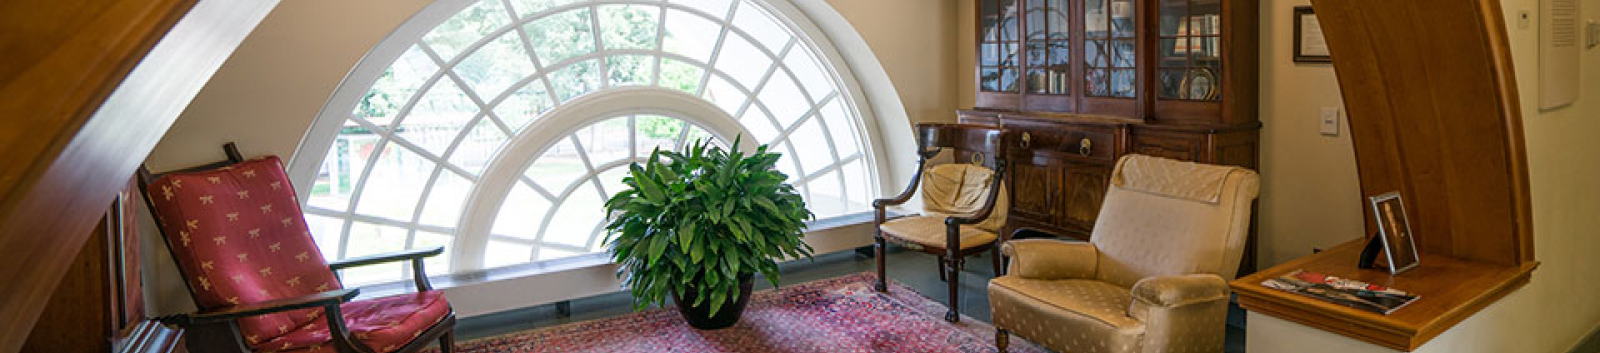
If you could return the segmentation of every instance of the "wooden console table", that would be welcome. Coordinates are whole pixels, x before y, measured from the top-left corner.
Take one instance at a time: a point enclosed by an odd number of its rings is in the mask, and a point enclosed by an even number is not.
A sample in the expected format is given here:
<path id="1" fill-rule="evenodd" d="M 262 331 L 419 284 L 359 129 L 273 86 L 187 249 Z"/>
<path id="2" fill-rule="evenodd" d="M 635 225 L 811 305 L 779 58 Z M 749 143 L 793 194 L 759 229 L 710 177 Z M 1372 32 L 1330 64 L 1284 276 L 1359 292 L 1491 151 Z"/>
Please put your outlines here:
<path id="1" fill-rule="evenodd" d="M 1492 303 L 1528 283 L 1537 262 L 1528 262 L 1518 266 L 1505 266 L 1436 254 L 1422 253 L 1420 266 L 1399 275 L 1391 275 L 1384 269 L 1357 269 L 1356 263 L 1365 240 L 1358 240 L 1343 244 L 1323 252 L 1293 260 L 1239 279 L 1230 284 L 1238 294 L 1239 304 L 1245 309 L 1402 351 L 1411 351 Z M 1262 286 L 1260 282 L 1301 269 L 1395 288 L 1420 295 L 1416 301 L 1387 315 L 1368 312 Z"/>

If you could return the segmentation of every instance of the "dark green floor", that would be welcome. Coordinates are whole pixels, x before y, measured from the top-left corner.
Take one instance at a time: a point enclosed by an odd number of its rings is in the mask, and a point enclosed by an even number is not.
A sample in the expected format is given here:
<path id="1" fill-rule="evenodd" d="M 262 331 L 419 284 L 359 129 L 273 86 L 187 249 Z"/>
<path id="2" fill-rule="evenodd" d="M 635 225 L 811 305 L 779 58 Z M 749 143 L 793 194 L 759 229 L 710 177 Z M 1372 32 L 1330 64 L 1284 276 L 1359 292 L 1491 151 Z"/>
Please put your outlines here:
<path id="1" fill-rule="evenodd" d="M 571 317 L 560 317 L 554 305 L 546 305 L 462 319 L 457 328 L 458 340 L 468 340 L 557 325 L 622 315 L 631 312 L 631 298 L 625 293 L 615 293 L 571 301 Z M 947 285 L 938 278 L 935 256 L 911 251 L 894 251 L 888 257 L 888 272 L 891 279 L 905 285 L 934 300 L 943 302 L 947 296 Z M 816 256 L 815 261 L 799 261 L 783 266 L 782 283 L 800 283 L 874 270 L 874 259 L 847 251 Z M 993 273 L 990 259 L 986 255 L 970 258 L 961 279 L 961 313 L 972 318 L 987 322 L 990 318 L 986 286 Z M 1243 352 L 1244 336 L 1241 311 L 1230 312 L 1227 351 L 1233 353 Z M 757 280 L 757 286 L 762 289 L 771 288 L 766 282 Z"/>

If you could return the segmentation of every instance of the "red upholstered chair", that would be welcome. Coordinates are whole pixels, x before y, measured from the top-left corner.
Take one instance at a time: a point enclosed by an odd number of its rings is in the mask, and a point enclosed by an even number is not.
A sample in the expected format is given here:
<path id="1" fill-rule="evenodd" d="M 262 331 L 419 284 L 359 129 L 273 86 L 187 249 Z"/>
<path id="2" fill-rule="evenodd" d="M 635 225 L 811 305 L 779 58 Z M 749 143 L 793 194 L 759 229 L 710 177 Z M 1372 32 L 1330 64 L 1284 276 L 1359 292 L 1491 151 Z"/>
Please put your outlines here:
<path id="1" fill-rule="evenodd" d="M 224 147 L 229 160 L 155 176 L 141 167 L 139 184 L 199 311 L 165 318 L 165 322 L 186 328 L 186 343 L 192 352 L 253 352 L 372 353 L 415 352 L 438 340 L 444 353 L 452 352 L 455 313 L 441 292 L 432 290 L 423 269 L 423 258 L 440 254 L 443 248 L 424 249 L 327 263 L 314 243 L 299 208 L 297 197 L 277 156 L 245 161 L 231 142 Z M 334 270 L 395 261 L 411 261 L 417 293 L 353 301 L 358 290 L 343 288 Z"/>

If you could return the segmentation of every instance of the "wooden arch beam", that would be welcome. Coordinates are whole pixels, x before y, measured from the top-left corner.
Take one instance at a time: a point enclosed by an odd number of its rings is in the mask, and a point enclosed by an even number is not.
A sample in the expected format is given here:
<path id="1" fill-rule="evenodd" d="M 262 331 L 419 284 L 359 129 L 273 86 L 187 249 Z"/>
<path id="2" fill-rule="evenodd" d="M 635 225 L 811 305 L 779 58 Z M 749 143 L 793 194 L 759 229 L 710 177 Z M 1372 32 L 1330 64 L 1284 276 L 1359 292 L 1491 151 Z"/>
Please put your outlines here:
<path id="1" fill-rule="evenodd" d="M 1531 207 L 1520 104 L 1499 0 L 1312 0 L 1334 60 L 1338 81 L 1347 107 L 1363 197 L 1400 190 L 1421 252 L 1515 267 L 1534 260 Z M 1369 234 L 1376 230 L 1369 208 L 1367 218 Z"/>

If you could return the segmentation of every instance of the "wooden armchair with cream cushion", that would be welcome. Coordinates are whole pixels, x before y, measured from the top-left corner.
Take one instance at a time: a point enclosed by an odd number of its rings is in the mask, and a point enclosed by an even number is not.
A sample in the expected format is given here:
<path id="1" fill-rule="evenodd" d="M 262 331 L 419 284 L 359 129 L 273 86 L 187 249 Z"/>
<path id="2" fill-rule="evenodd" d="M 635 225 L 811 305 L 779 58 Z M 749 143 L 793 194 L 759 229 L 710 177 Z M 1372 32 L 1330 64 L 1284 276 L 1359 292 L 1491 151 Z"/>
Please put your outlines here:
<path id="1" fill-rule="evenodd" d="M 1006 130 L 999 127 L 979 125 L 926 123 L 917 125 L 919 152 L 918 169 L 911 182 L 903 192 L 891 198 L 875 200 L 875 241 L 878 281 L 874 288 L 882 293 L 887 291 L 885 250 L 889 241 L 937 256 L 941 279 L 947 282 L 949 294 L 945 319 L 951 322 L 959 322 L 959 274 L 966 257 L 992 250 L 996 272 L 999 267 L 998 243 L 1000 230 L 1004 226 L 1008 205 L 1003 182 L 1006 169 Z M 920 185 L 922 193 L 922 215 L 886 220 L 886 208 L 908 202 Z M 931 160 L 947 149 L 959 158 L 955 163 L 932 164 Z"/>
<path id="2" fill-rule="evenodd" d="M 990 282 L 988 288 L 998 347 L 1004 352 L 1010 332 L 1060 352 L 1223 352 L 1230 281 L 1239 265 L 1249 227 L 1251 207 L 1259 192 L 1259 175 L 1248 169 L 1192 163 L 1131 154 L 1119 160 L 1089 243 L 1048 240 L 1017 240 L 1004 243 L 1002 250 L 1011 260 L 1006 275 Z"/>

